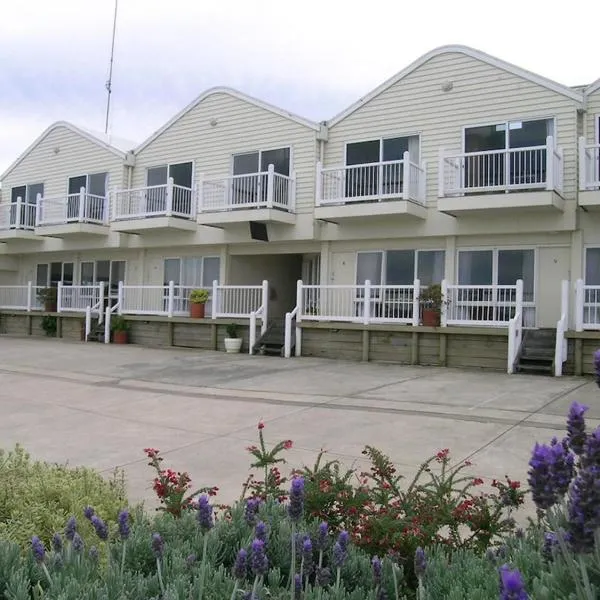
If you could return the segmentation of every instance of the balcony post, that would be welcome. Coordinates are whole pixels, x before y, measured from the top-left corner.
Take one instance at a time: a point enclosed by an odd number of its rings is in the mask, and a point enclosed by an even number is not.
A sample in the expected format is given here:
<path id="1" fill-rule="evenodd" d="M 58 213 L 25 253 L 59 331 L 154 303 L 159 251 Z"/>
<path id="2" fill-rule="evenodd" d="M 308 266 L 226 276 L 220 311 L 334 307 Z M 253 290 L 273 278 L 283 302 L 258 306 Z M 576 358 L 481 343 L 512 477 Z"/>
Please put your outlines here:
<path id="1" fill-rule="evenodd" d="M 291 176 L 288 189 L 288 212 L 295 213 L 296 186 L 296 172 L 295 170 L 291 172 Z"/>
<path id="2" fill-rule="evenodd" d="M 204 174 L 200 173 L 197 178 L 196 189 L 196 213 L 203 213 L 203 207 L 204 201 L 203 203 L 204 181 Z"/>
<path id="3" fill-rule="evenodd" d="M 579 168 L 579 190 L 582 191 L 586 190 L 587 168 L 586 141 L 584 136 L 579 137 L 578 144 Z"/>
<path id="4" fill-rule="evenodd" d="M 27 289 L 27 306 L 26 308 L 27 312 L 31 312 L 32 308 L 32 293 L 33 289 L 32 282 L 28 280 Z"/>
<path id="5" fill-rule="evenodd" d="M 267 329 L 268 313 L 269 291 L 269 285 L 268 280 L 262 280 L 262 307 L 263 305 L 261 328 L 261 335 L 265 334 Z"/>
<path id="6" fill-rule="evenodd" d="M 302 280 L 298 280 L 297 285 L 296 305 L 297 309 L 296 319 L 295 340 L 295 356 L 300 358 L 302 350 L 302 327 L 298 324 L 302 321 L 303 305 L 303 285 Z"/>
<path id="7" fill-rule="evenodd" d="M 441 294 L 442 298 L 441 315 L 441 327 L 447 327 L 447 319 L 448 297 L 448 283 L 446 279 L 443 279 L 441 283 Z"/>
<path id="8" fill-rule="evenodd" d="M 420 304 L 420 280 L 415 278 L 414 283 L 413 295 L 412 306 L 412 326 L 418 326 L 420 321 L 420 309 L 419 311 Z"/>
<path id="9" fill-rule="evenodd" d="M 174 179 L 169 176 L 166 189 L 166 216 L 169 217 L 172 215 L 173 201 L 173 193 Z"/>
<path id="10" fill-rule="evenodd" d="M 80 223 L 84 221 L 85 205 L 85 198 L 86 192 L 85 187 L 81 187 L 79 193 L 79 209 L 78 220 Z"/>
<path id="11" fill-rule="evenodd" d="M 315 203 L 317 207 L 321 205 L 323 189 L 322 170 L 322 163 L 318 160 L 316 167 L 316 186 Z"/>
<path id="12" fill-rule="evenodd" d="M 411 173 L 410 166 L 410 155 L 408 151 L 403 153 L 403 185 L 402 194 L 403 200 L 410 200 L 410 174 Z"/>
<path id="13" fill-rule="evenodd" d="M 377 167 L 377 189 L 378 201 L 382 201 L 383 192 L 384 170 L 384 166 L 380 161 Z"/>
<path id="14" fill-rule="evenodd" d="M 109 218 L 109 209 L 111 194 L 110 190 L 108 191 L 107 191 L 105 196 L 103 200 L 102 217 L 102 221 L 104 224 L 108 224 Z"/>
<path id="15" fill-rule="evenodd" d="M 62 281 L 58 281 L 57 292 L 57 312 L 60 313 L 62 309 L 62 295 L 63 285 Z"/>
<path id="16" fill-rule="evenodd" d="M 170 280 L 168 286 L 168 293 L 167 316 L 168 318 L 172 318 L 174 310 L 174 281 Z"/>
<path id="17" fill-rule="evenodd" d="M 440 147 L 439 151 L 438 164 L 438 197 L 442 199 L 445 195 L 444 188 L 444 164 L 445 166 L 444 157 L 444 149 Z"/>
<path id="18" fill-rule="evenodd" d="M 212 319 L 216 319 L 217 317 L 218 290 L 218 281 L 213 279 L 212 290 L 211 315 Z"/>
<path id="19" fill-rule="evenodd" d="M 554 171 L 555 167 L 554 158 L 554 148 L 553 139 L 551 135 L 546 138 L 546 189 L 550 191 L 554 189 Z"/>
<path id="20" fill-rule="evenodd" d="M 274 192 L 274 165 L 269 163 L 267 173 L 267 193 L 266 200 L 267 208 L 273 208 Z"/>
<path id="21" fill-rule="evenodd" d="M 365 280 L 364 289 L 364 295 L 363 316 L 363 320 L 364 324 L 369 324 L 370 320 L 371 296 L 371 284 L 370 280 Z"/>
<path id="22" fill-rule="evenodd" d="M 22 199 L 21 197 L 17 197 L 16 206 L 15 221 L 14 225 L 15 224 L 18 229 L 22 229 L 21 215 Z"/>
<path id="23" fill-rule="evenodd" d="M 41 222 L 41 212 L 42 196 L 39 192 L 36 196 L 35 220 L 34 225 L 35 226 L 40 226 Z"/>
<path id="24" fill-rule="evenodd" d="M 575 329 L 579 332 L 583 331 L 584 303 L 585 296 L 584 283 L 585 282 L 581 279 L 576 280 L 575 301 Z"/>

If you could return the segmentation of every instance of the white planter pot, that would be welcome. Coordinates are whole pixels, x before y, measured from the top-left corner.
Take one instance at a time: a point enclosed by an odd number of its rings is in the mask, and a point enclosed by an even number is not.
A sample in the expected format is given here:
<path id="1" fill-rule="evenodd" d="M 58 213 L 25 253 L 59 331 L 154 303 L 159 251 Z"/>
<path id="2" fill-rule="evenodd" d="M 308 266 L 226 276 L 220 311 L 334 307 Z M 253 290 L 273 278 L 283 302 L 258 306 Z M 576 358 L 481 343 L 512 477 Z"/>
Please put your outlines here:
<path id="1" fill-rule="evenodd" d="M 227 353 L 239 353 L 241 349 L 242 343 L 242 338 L 225 338 L 224 340 L 225 348 Z"/>

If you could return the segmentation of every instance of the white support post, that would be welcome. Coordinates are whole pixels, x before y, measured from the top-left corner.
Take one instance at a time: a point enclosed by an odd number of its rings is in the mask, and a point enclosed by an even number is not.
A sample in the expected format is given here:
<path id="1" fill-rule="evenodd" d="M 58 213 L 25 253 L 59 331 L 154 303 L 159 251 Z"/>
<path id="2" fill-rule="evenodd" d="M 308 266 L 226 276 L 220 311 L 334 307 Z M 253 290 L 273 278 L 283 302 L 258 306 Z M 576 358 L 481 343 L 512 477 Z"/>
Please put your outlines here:
<path id="1" fill-rule="evenodd" d="M 585 295 L 584 290 L 584 282 L 581 278 L 576 281 L 575 306 L 575 329 L 579 332 L 583 331 L 584 302 Z"/>
<path id="2" fill-rule="evenodd" d="M 85 340 L 87 343 L 91 330 L 91 307 L 92 306 L 88 305 L 85 310 Z"/>
<path id="3" fill-rule="evenodd" d="M 411 171 L 410 166 L 410 155 L 408 151 L 403 153 L 403 185 L 402 194 L 403 200 L 410 200 L 410 175 Z"/>
<path id="4" fill-rule="evenodd" d="M 516 311 L 520 311 L 523 316 L 523 280 L 519 278 L 516 282 Z M 521 317 L 521 324 L 522 322 L 522 315 Z"/>
<path id="5" fill-rule="evenodd" d="M 381 163 L 380 162 L 377 168 L 378 170 L 378 178 L 377 180 L 378 188 L 377 192 L 378 196 L 378 201 L 382 201 L 383 191 L 384 171 L 383 164 Z"/>
<path id="6" fill-rule="evenodd" d="M 566 330 L 568 330 L 569 324 L 569 294 L 570 282 L 567 280 L 563 280 L 561 284 L 561 317 L 564 313 L 566 321 L 565 324 Z"/>
<path id="7" fill-rule="evenodd" d="M 269 163 L 267 173 L 267 193 L 266 198 L 267 208 L 273 208 L 274 192 L 274 165 Z"/>
<path id="8" fill-rule="evenodd" d="M 197 178 L 196 189 L 196 213 L 203 213 L 203 202 L 204 180 L 204 174 L 199 174 Z"/>
<path id="9" fill-rule="evenodd" d="M 289 183 L 288 192 L 288 212 L 295 213 L 296 189 L 296 171 L 294 170 L 291 174 Z"/>
<path id="10" fill-rule="evenodd" d="M 104 313 L 105 282 L 99 282 L 99 298 L 98 317 L 98 321 L 100 325 L 103 321 Z"/>
<path id="11" fill-rule="evenodd" d="M 263 280 L 262 285 L 262 314 L 261 331 L 261 335 L 265 335 L 267 328 L 268 314 L 269 292 L 269 284 L 267 280 Z"/>
<path id="12" fill-rule="evenodd" d="M 364 324 L 369 324 L 371 316 L 371 284 L 370 280 L 365 280 L 364 290 L 363 313 L 363 320 Z"/>
<path id="13" fill-rule="evenodd" d="M 14 224 L 18 230 L 22 228 L 21 214 L 22 208 L 22 198 L 18 196 L 16 203 L 15 223 Z"/>
<path id="14" fill-rule="evenodd" d="M 302 320 L 303 306 L 303 285 L 302 280 L 298 280 L 297 285 L 297 289 L 296 304 L 297 308 L 296 323 L 295 348 L 295 353 L 296 357 L 301 357 L 302 328 L 299 324 Z"/>
<path id="15" fill-rule="evenodd" d="M 85 198 L 86 192 L 85 187 L 81 187 L 79 193 L 79 210 L 78 219 L 79 223 L 84 221 L 85 209 Z"/>
<path id="16" fill-rule="evenodd" d="M 284 344 L 284 358 L 291 358 L 291 341 L 292 319 L 292 315 L 289 311 L 285 316 L 285 321 Z"/>
<path id="17" fill-rule="evenodd" d="M 34 226 L 40 226 L 41 222 L 41 218 L 42 214 L 41 210 L 42 200 L 42 196 L 39 192 L 36 196 L 36 200 L 35 219 Z"/>
<path id="18" fill-rule="evenodd" d="M 62 282 L 58 282 L 57 293 L 57 312 L 60 313 L 62 308 L 62 296 L 63 284 Z"/>
<path id="19" fill-rule="evenodd" d="M 31 312 L 32 308 L 33 300 L 32 295 L 33 289 L 32 282 L 28 280 L 27 289 L 27 312 Z"/>
<path id="20" fill-rule="evenodd" d="M 117 301 L 118 309 L 118 314 L 122 314 L 122 312 L 124 304 L 124 285 L 123 281 L 119 281 L 118 286 L 118 297 Z"/>
<path id="21" fill-rule="evenodd" d="M 103 224 L 107 225 L 109 222 L 109 212 L 111 193 L 109 190 L 106 195 L 103 199 L 102 216 L 102 220 Z"/>
<path id="22" fill-rule="evenodd" d="M 321 204 L 323 192 L 322 164 L 319 160 L 316 166 L 316 184 L 315 205 L 320 206 Z"/>
<path id="23" fill-rule="evenodd" d="M 111 311 L 111 307 L 107 305 L 105 312 L 105 316 L 104 339 L 104 343 L 106 344 L 110 343 L 110 331 Z"/>
<path id="24" fill-rule="evenodd" d="M 419 180 L 418 184 L 419 194 L 419 200 L 425 204 L 427 199 L 427 189 L 426 185 L 427 181 L 427 166 L 426 162 L 421 164 L 422 171 L 418 173 Z"/>
<path id="25" fill-rule="evenodd" d="M 173 203 L 173 192 L 174 180 L 171 176 L 168 179 L 166 191 L 166 216 L 170 217 L 172 215 Z"/>
<path id="26" fill-rule="evenodd" d="M 170 280 L 168 286 L 168 292 L 167 315 L 168 318 L 172 318 L 174 310 L 174 304 L 175 286 L 174 281 Z"/>
<path id="27" fill-rule="evenodd" d="M 212 320 L 217 318 L 217 305 L 219 300 L 218 297 L 218 281 L 213 279 L 212 289 L 211 316 Z"/>
<path id="28" fill-rule="evenodd" d="M 554 145 L 552 136 L 547 136 L 546 141 L 546 190 L 554 190 L 554 171 L 555 167 L 554 156 Z"/>
<path id="29" fill-rule="evenodd" d="M 441 294 L 442 298 L 441 315 L 441 327 L 447 327 L 447 318 L 448 296 L 448 283 L 446 279 L 443 279 L 441 283 Z"/>
<path id="30" fill-rule="evenodd" d="M 444 182 L 445 176 L 444 169 L 445 165 L 444 158 L 444 149 L 440 147 L 439 151 L 438 166 L 438 197 L 443 198 L 445 194 L 444 189 Z"/>
<path id="31" fill-rule="evenodd" d="M 511 168 L 511 154 L 506 150 L 504 150 L 503 180 L 504 191 L 507 192 L 509 188 L 512 177 Z M 491 167 L 489 165 L 486 169 L 484 166 L 484 173 L 487 173 L 486 177 L 490 177 L 491 171 Z M 465 162 L 468 160 L 467 157 L 462 158 Z M 472 168 L 473 165 L 468 165 Z"/>
<path id="32" fill-rule="evenodd" d="M 420 321 L 420 280 L 415 278 L 414 283 L 413 295 L 412 306 L 412 326 L 418 326 Z"/>
<path id="33" fill-rule="evenodd" d="M 585 137 L 581 136 L 578 140 L 579 171 L 579 190 L 583 192 L 586 188 L 586 171 L 587 167 L 586 152 L 586 142 Z"/>

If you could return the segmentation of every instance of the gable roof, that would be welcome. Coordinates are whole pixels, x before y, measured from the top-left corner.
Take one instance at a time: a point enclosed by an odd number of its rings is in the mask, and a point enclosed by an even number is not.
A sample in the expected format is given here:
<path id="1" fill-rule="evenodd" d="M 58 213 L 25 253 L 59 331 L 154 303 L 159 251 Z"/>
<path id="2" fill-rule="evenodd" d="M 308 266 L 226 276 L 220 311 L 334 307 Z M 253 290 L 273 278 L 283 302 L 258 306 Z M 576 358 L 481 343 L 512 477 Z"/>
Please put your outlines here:
<path id="1" fill-rule="evenodd" d="M 333 126 L 376 97 L 394 85 L 433 58 L 448 53 L 460 53 L 493 66 L 563 95 L 578 102 L 583 102 L 582 94 L 566 86 L 531 72 L 475 49 L 460 45 L 445 45 L 437 48 L 425 54 L 398 73 L 383 83 L 368 94 L 338 114 L 328 121 L 328 126 Z"/>
<path id="2" fill-rule="evenodd" d="M 135 143 L 120 138 L 116 138 L 111 135 L 102 134 L 78 127 L 66 121 L 58 121 L 49 126 L 0 176 L 0 180 L 4 179 L 27 157 L 29 153 L 43 141 L 50 133 L 59 128 L 65 128 L 79 136 L 103 148 L 121 158 L 124 158 L 126 153 L 135 146 Z"/>
<path id="3" fill-rule="evenodd" d="M 314 130 L 319 131 L 320 127 L 317 123 L 253 97 L 231 88 L 225 87 L 213 87 L 204 92 L 178 113 L 143 142 L 134 150 L 136 154 L 146 147 L 184 116 L 211 95 L 218 94 L 225 94 L 273 113 L 300 124 Z"/>
<path id="4" fill-rule="evenodd" d="M 584 92 L 585 96 L 588 96 L 597 91 L 600 89 L 600 78 L 585 88 Z"/>

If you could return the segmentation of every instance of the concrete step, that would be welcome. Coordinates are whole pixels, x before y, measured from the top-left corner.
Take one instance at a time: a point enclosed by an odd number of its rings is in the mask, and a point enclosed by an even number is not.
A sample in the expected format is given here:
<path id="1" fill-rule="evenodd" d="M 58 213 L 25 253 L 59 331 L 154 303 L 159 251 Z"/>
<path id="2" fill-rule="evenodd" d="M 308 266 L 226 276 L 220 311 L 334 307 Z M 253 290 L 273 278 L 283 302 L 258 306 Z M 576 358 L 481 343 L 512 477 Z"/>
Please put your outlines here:
<path id="1" fill-rule="evenodd" d="M 523 356 L 522 354 L 517 367 L 517 371 L 523 373 L 540 374 L 553 375 L 553 358 L 541 357 Z"/>

